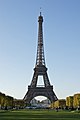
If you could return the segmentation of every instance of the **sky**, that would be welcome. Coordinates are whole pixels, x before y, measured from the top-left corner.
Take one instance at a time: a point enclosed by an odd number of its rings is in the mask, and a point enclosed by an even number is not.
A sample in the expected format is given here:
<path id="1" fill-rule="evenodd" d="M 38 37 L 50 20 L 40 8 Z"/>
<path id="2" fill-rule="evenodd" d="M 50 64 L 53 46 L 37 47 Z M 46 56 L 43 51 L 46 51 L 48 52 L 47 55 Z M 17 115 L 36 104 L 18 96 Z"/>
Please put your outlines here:
<path id="1" fill-rule="evenodd" d="M 22 99 L 26 93 L 28 89 L 28 85 L 31 83 L 34 71 L 33 70 L 35 66 L 37 49 L 38 33 L 38 16 L 40 15 L 40 11 L 42 12 L 43 20 L 44 18 L 43 25 L 43 32 L 44 50 L 46 65 L 48 69 L 48 71 L 47 71 L 50 83 L 53 85 L 53 90 L 59 99 L 64 99 L 68 96 L 70 96 L 80 92 L 80 0 L 0 0 L 0 92 L 4 93 L 18 99 Z M 40 79 L 38 84 L 41 84 Z M 41 6 L 41 11 L 40 9 Z"/>

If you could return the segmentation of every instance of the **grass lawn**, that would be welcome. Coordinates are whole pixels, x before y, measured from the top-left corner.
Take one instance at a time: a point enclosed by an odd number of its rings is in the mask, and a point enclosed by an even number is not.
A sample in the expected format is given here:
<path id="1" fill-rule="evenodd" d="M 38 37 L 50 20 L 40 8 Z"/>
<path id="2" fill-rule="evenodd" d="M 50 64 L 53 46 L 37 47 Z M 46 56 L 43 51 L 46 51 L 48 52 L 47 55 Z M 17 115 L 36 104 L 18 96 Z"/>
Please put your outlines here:
<path id="1" fill-rule="evenodd" d="M 61 111 L 57 112 L 52 110 L 14 110 L 16 111 L 12 110 L 14 111 L 0 111 L 0 120 L 80 120 L 80 113 L 76 112 Z"/>

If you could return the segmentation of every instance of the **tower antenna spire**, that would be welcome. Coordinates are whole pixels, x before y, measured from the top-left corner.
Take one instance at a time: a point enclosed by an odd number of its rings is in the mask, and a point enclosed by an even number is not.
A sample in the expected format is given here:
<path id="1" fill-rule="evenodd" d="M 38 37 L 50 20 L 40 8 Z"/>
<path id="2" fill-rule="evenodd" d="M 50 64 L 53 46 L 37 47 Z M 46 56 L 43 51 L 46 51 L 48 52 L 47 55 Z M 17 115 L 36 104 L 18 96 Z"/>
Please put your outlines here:
<path id="1" fill-rule="evenodd" d="M 42 8 L 40 6 L 40 17 L 41 15 Z"/>

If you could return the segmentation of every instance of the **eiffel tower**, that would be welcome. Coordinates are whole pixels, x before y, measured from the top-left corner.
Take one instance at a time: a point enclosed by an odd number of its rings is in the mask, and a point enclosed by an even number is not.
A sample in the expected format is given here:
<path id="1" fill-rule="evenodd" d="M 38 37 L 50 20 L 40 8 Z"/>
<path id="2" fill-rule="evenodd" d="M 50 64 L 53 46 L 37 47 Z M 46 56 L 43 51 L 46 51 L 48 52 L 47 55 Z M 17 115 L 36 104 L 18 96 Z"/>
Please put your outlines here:
<path id="1" fill-rule="evenodd" d="M 41 13 L 40 11 L 40 16 L 38 18 L 39 27 L 38 30 L 38 41 L 37 50 L 36 65 L 35 65 L 33 77 L 31 83 L 29 87 L 28 85 L 28 90 L 26 94 L 23 99 L 26 103 L 30 103 L 30 102 L 34 97 L 39 96 L 44 96 L 48 98 L 51 102 L 58 100 L 58 99 L 53 90 L 53 86 L 51 85 L 50 84 L 49 78 L 48 77 L 47 70 L 45 62 L 44 52 L 43 39 L 43 30 L 42 28 L 43 18 L 41 14 Z M 40 76 L 43 76 L 44 86 L 37 86 L 38 77 Z"/>

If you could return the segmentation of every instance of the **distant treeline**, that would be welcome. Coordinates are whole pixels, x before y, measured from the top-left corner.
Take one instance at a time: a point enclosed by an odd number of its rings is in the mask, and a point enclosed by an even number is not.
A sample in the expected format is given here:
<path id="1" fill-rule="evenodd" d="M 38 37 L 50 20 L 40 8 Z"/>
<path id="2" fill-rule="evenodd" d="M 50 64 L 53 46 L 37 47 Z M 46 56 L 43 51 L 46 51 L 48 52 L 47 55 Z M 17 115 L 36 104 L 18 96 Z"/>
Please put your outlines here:
<path id="1" fill-rule="evenodd" d="M 60 109 L 64 108 L 71 109 L 76 109 L 76 108 L 80 109 L 80 93 L 76 93 L 78 94 L 74 94 L 73 96 L 69 96 L 65 98 L 67 99 L 60 99 L 52 103 L 51 103 L 50 107 L 53 108 L 62 108 Z"/>
<path id="2" fill-rule="evenodd" d="M 11 96 L 5 95 L 5 94 L 0 92 L 0 109 L 11 109 L 17 107 L 15 108 L 20 108 L 24 106 L 25 105 L 23 100 L 19 99 L 15 99 Z"/>
<path id="3" fill-rule="evenodd" d="M 0 109 L 4 109 L 3 108 L 7 109 L 7 107 L 11 108 L 13 105 L 13 97 L 5 95 L 5 94 L 0 92 Z"/>
<path id="4" fill-rule="evenodd" d="M 50 104 L 50 108 L 54 108 L 53 109 L 57 108 L 64 109 L 64 108 L 71 109 L 76 109 L 76 108 L 80 109 L 80 93 L 76 93 L 78 94 L 74 94 L 73 96 L 69 96 L 65 98 L 67 99 L 59 99 L 56 101 Z M 5 95 L 5 94 L 0 92 L 0 109 L 10 109 L 17 108 L 15 109 L 23 108 L 28 105 L 25 104 L 25 101 L 22 99 L 15 99 L 11 96 Z"/>

